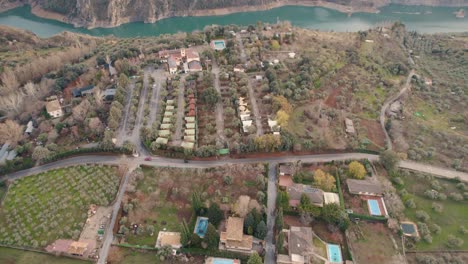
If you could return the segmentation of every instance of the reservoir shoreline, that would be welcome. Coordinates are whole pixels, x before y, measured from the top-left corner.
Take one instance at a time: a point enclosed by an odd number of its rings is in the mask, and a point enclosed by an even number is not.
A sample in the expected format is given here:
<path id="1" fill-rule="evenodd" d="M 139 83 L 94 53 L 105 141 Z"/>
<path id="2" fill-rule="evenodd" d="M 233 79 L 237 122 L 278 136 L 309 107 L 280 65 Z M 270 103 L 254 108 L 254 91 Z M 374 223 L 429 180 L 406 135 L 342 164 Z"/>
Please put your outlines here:
<path id="1" fill-rule="evenodd" d="M 351 13 L 338 11 L 327 7 L 295 6 L 290 5 L 272 8 L 265 11 L 250 11 L 224 15 L 220 13 L 211 14 L 209 10 L 202 14 L 179 16 L 171 16 L 167 18 L 162 18 L 157 21 L 133 21 L 129 20 L 117 27 L 105 27 L 101 25 L 92 29 L 87 29 L 83 27 L 75 27 L 65 21 L 65 17 L 61 17 L 39 8 L 26 5 L 0 13 L 0 24 L 11 26 L 28 30 L 41 37 L 48 37 L 64 31 L 68 31 L 97 36 L 113 35 L 117 37 L 141 37 L 182 32 L 191 32 L 195 30 L 202 30 L 206 26 L 215 24 L 220 25 L 234 25 L 245 26 L 251 24 L 255 24 L 259 21 L 267 23 L 274 23 L 278 21 L 290 21 L 292 25 L 300 27 L 323 31 L 333 31 L 344 32 L 364 30 L 377 26 L 392 23 L 398 21 L 404 22 L 408 29 L 424 33 L 468 32 L 468 24 L 464 18 L 456 18 L 454 12 L 460 9 L 456 7 L 442 7 L 422 6 L 390 5 L 383 7 L 377 12 L 359 12 Z M 54 17 L 56 20 L 43 17 Z"/>

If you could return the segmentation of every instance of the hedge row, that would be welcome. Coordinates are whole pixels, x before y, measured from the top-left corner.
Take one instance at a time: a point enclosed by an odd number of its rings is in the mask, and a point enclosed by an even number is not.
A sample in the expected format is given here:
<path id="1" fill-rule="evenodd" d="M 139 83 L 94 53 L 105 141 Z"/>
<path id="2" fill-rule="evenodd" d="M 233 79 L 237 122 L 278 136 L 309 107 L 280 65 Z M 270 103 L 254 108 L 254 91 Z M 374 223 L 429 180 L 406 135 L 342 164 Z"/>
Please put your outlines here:
<path id="1" fill-rule="evenodd" d="M 383 216 L 375 216 L 365 215 L 354 213 L 349 213 L 349 217 L 352 218 L 358 218 L 363 220 L 374 221 L 386 223 L 388 220 L 389 219 Z"/>
<path id="2" fill-rule="evenodd" d="M 41 163 L 42 164 L 53 162 L 64 158 L 80 154 L 104 153 L 109 153 L 126 154 L 130 154 L 133 152 L 130 150 L 122 147 L 118 148 L 101 148 L 97 147 L 95 148 L 83 148 L 71 150 L 54 154 L 42 160 Z"/>
<path id="3" fill-rule="evenodd" d="M 31 158 L 25 158 L 20 161 L 14 161 L 16 160 L 11 161 L 7 160 L 5 164 L 6 165 L 0 166 L 0 175 L 4 175 L 18 171 L 25 170 L 34 167 L 35 163 L 34 162 Z"/>

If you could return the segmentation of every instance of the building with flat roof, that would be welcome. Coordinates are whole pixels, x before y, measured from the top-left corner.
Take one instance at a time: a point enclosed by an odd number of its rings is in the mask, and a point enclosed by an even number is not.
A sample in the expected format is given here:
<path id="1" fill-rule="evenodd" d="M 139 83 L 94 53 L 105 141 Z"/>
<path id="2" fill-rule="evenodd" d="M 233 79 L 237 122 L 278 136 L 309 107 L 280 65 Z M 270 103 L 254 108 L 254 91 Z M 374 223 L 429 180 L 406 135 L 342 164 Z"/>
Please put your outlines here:
<path id="1" fill-rule="evenodd" d="M 63 116 L 63 112 L 60 104 L 58 100 L 56 99 L 54 100 L 48 101 L 45 106 L 47 112 L 51 117 L 56 118 Z"/>
<path id="2" fill-rule="evenodd" d="M 159 247 L 169 246 L 173 248 L 173 249 L 177 249 L 181 247 L 182 246 L 181 241 L 181 234 L 178 232 L 173 232 L 159 231 L 156 243 L 155 248 L 161 248 Z"/>

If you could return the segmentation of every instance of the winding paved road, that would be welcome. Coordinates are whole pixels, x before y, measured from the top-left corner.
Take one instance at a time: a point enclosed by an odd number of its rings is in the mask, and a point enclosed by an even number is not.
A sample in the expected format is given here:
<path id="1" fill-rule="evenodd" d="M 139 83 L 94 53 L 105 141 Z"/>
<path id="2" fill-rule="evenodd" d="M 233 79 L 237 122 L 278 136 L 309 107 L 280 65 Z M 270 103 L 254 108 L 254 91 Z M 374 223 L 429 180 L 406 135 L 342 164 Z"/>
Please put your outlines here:
<path id="1" fill-rule="evenodd" d="M 37 174 L 51 169 L 82 164 L 104 164 L 117 165 L 122 163 L 122 159 L 128 160 L 129 167 L 134 168 L 140 165 L 167 167 L 194 168 L 207 168 L 231 164 L 264 163 L 269 162 L 269 168 L 267 214 L 267 223 L 268 231 L 266 239 L 266 251 L 265 264 L 274 263 L 275 247 L 273 243 L 274 235 L 275 210 L 276 194 L 276 164 L 286 162 L 295 162 L 300 161 L 305 163 L 339 161 L 353 159 L 367 159 L 373 161 L 378 161 L 379 155 L 356 153 L 339 153 L 337 154 L 296 155 L 273 157 L 252 158 L 238 159 L 231 159 L 208 161 L 190 161 L 187 163 L 180 159 L 172 159 L 160 157 L 155 157 L 150 161 L 145 161 L 143 157 L 134 158 L 123 155 L 91 155 L 77 156 L 13 173 L 0 177 L 0 181 L 7 180 L 13 180 L 28 176 Z M 468 183 L 468 173 L 459 172 L 444 168 L 436 167 L 409 161 L 400 161 L 399 167 L 407 169 L 429 173 L 440 177 L 449 178 L 458 178 Z M 123 196 L 131 169 L 129 169 L 119 190 L 112 215 L 111 223 L 107 231 L 103 245 L 101 249 L 99 263 L 105 263 L 110 246 L 113 238 L 113 234 L 110 228 L 114 226 L 116 219 L 115 219 Z"/>

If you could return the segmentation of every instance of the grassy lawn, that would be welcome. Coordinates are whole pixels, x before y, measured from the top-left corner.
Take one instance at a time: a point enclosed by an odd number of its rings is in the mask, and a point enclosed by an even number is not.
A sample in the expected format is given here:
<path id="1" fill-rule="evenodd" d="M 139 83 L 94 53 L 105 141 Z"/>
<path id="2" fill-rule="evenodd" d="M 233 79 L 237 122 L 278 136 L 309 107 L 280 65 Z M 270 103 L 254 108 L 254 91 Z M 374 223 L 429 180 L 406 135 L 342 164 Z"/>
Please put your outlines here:
<path id="1" fill-rule="evenodd" d="M 59 257 L 51 255 L 33 252 L 14 249 L 0 247 L 0 263 L 17 264 L 78 264 L 91 263 L 91 262 L 63 257 Z"/>
<path id="2" fill-rule="evenodd" d="M 315 236 L 313 238 L 314 251 L 319 255 L 325 258 L 329 257 L 327 255 L 326 244 L 319 239 Z"/>
<path id="3" fill-rule="evenodd" d="M 409 174 L 409 176 L 402 176 L 405 185 L 399 189 L 405 188 L 409 194 L 405 199 L 413 199 L 416 205 L 415 209 L 406 208 L 404 212 L 405 216 L 416 223 L 420 221 L 416 216 L 416 211 L 423 210 L 428 214 L 430 218 L 427 223 L 430 228 L 432 224 L 436 224 L 442 228 L 440 234 L 432 233 L 433 242 L 429 243 L 422 240 L 416 244 L 416 250 L 428 250 L 447 249 L 446 243 L 449 235 L 453 235 L 464 240 L 464 243 L 460 249 L 464 250 L 468 249 L 468 234 L 461 234 L 460 229 L 461 225 L 467 227 L 468 211 L 468 201 L 455 201 L 448 198 L 445 200 L 431 200 L 424 195 L 425 190 L 432 190 L 431 181 L 413 174 Z M 455 187 L 456 183 L 441 179 L 435 179 L 442 188 L 439 192 L 446 194 L 447 196 L 451 193 L 463 193 Z M 432 209 L 433 202 L 439 204 L 443 207 L 442 212 L 438 213 Z"/>
<path id="4" fill-rule="evenodd" d="M 156 255 L 156 251 L 148 251 L 138 250 L 127 248 L 112 246 L 110 250 L 108 258 L 108 262 L 114 264 L 125 264 L 142 263 L 146 263 L 159 264 L 163 263 Z"/>
<path id="5" fill-rule="evenodd" d="M 46 172 L 36 175 L 23 178 L 13 182 L 4 200 L 3 205 L 0 209 L 0 243 L 24 246 L 43 247 L 60 238 L 78 238 L 87 217 L 87 211 L 90 204 L 107 205 L 113 200 L 118 188 L 120 179 L 117 175 L 116 168 L 105 166 L 75 166 Z"/>

